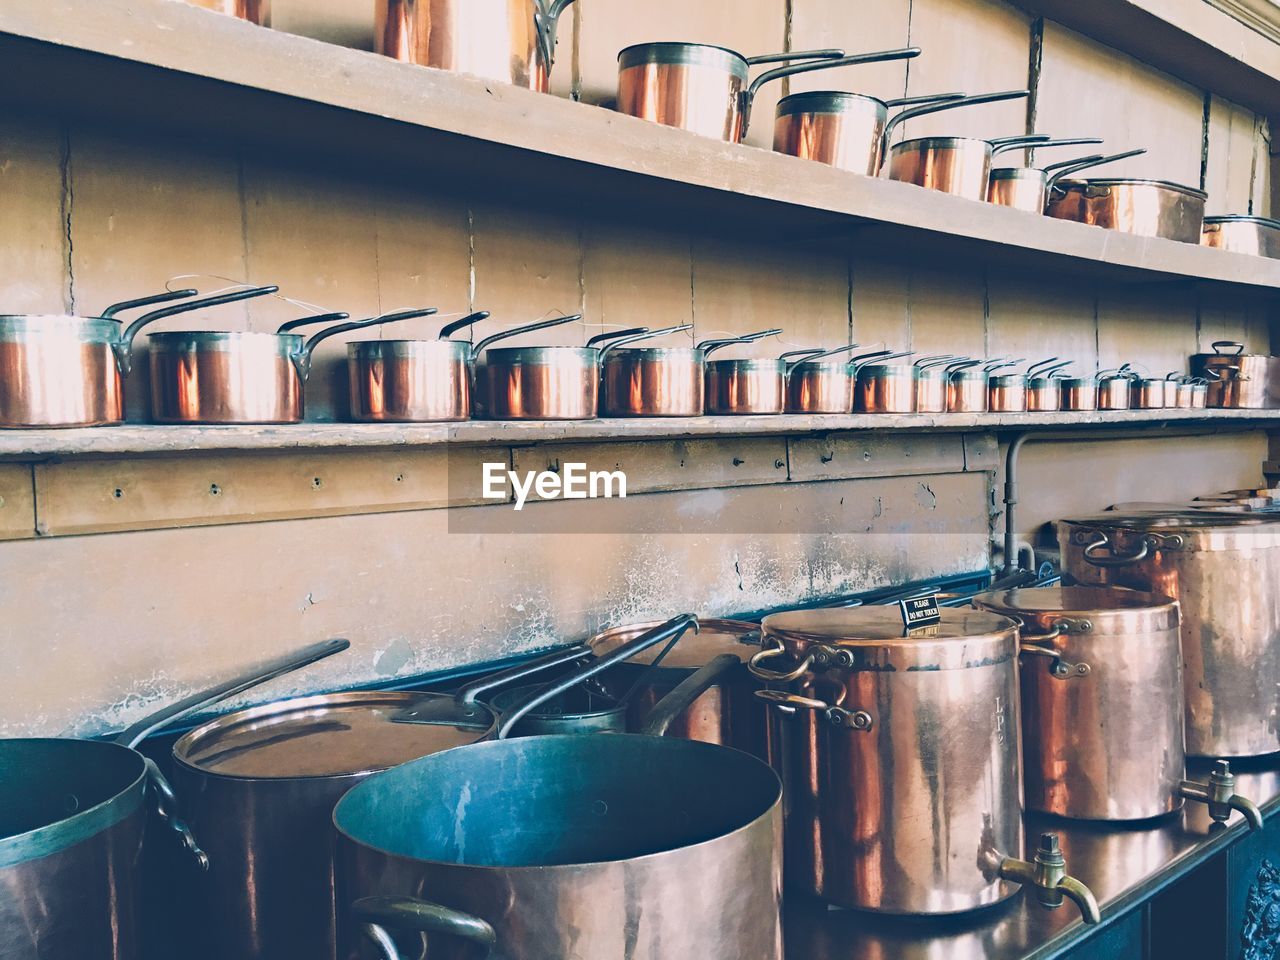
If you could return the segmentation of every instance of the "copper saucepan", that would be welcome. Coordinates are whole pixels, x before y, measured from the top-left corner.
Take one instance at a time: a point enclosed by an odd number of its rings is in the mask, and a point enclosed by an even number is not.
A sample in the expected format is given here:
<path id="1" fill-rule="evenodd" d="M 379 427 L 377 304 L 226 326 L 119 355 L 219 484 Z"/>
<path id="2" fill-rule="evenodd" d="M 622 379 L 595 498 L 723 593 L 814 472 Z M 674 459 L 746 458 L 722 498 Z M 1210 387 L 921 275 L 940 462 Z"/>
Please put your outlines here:
<path id="1" fill-rule="evenodd" d="M 126 311 L 197 296 L 197 290 L 184 289 L 113 304 L 96 317 L 64 315 L 0 315 L 0 428 L 32 428 L 97 426 L 123 422 L 125 412 L 122 378 L 131 368 L 132 340 L 142 326 L 156 318 L 151 313 L 126 329 L 116 316 Z"/>
<path id="2" fill-rule="evenodd" d="M 987 388 L 988 393 L 987 408 L 989 412 L 1002 413 L 1019 413 L 1027 411 L 1027 393 L 1028 377 L 1027 373 L 1008 372 L 1004 373 L 998 372 L 1016 366 L 1024 361 L 1020 358 L 1016 360 L 1007 360 L 987 365 L 986 370 L 988 375 Z"/>
<path id="3" fill-rule="evenodd" d="M 886 101 L 862 94 L 839 91 L 812 91 L 788 95 L 780 100 L 776 109 L 773 150 L 874 177 L 879 172 L 885 153 L 888 135 L 903 117 L 899 114 L 889 118 L 889 109 L 961 100 L 966 96 L 960 92 L 900 98 Z"/>
<path id="4" fill-rule="evenodd" d="M 740 142 L 747 132 L 754 96 L 765 83 L 791 75 L 822 69 L 909 58 L 919 55 L 918 47 L 846 56 L 840 49 L 787 52 L 750 57 L 716 45 L 676 42 L 634 44 L 619 53 L 617 110 L 622 113 L 729 142 Z M 748 81 L 749 68 L 757 64 L 786 63 L 759 75 L 754 81 Z"/>
<path id="5" fill-rule="evenodd" d="M 508 83 L 546 93 L 554 58 L 559 17 L 573 0 L 375 0 L 375 49 L 380 53 L 404 61 Z"/>
<path id="6" fill-rule="evenodd" d="M 604 361 L 602 373 L 602 407 L 605 417 L 666 417 L 699 416 L 704 413 L 705 369 L 706 360 L 713 352 L 731 344 L 752 342 L 775 331 L 763 331 L 745 336 L 704 340 L 691 347 L 650 347 L 619 349 L 609 352 Z"/>
<path id="7" fill-rule="evenodd" d="M 947 413 L 979 413 L 987 411 L 988 373 L 981 360 L 967 359 L 954 362 L 946 366 L 947 376 Z"/>
<path id="8" fill-rule="evenodd" d="M 837 360 L 828 359 L 855 349 L 859 344 L 851 343 L 831 350 L 817 350 L 793 358 L 788 364 L 786 374 L 786 394 L 785 411 L 789 413 L 834 414 L 847 414 L 852 411 L 856 373 L 855 359 Z"/>
<path id="9" fill-rule="evenodd" d="M 790 352 L 776 358 L 750 358 L 711 360 L 706 363 L 706 379 L 705 394 L 707 415 L 720 415 L 781 414 L 785 408 L 788 360 L 799 356 L 808 357 L 822 351 L 815 349 Z M 781 329 L 773 329 L 764 335 L 775 335 L 781 333 Z"/>
<path id="10" fill-rule="evenodd" d="M 1056 412 L 1062 409 L 1062 383 L 1063 371 L 1071 365 L 1071 361 L 1060 361 L 1055 356 L 1032 365 L 1027 369 L 1026 393 L 1027 399 L 1026 408 L 1028 412 Z"/>
<path id="11" fill-rule="evenodd" d="M 447 324 L 435 340 L 380 340 L 356 341 L 348 344 L 348 371 L 351 420 L 367 422 L 439 422 L 468 420 L 471 412 L 471 342 L 449 339 L 450 335 L 489 317 L 489 311 L 479 311 Z"/>
<path id="12" fill-rule="evenodd" d="M 321 341 L 341 333 L 436 312 L 431 308 L 387 314 L 350 322 L 336 322 L 308 338 L 291 331 L 304 326 L 347 320 L 346 313 L 329 313 L 287 322 L 274 333 L 243 331 L 176 331 L 150 335 L 152 420 L 161 424 L 213 424 L 298 423 L 304 418 L 304 385 L 310 374 L 313 352 Z M 275 286 L 240 291 L 237 300 L 275 292 Z"/>
<path id="13" fill-rule="evenodd" d="M 1200 244 L 1207 194 L 1195 188 L 1167 181 L 1137 178 L 1094 178 L 1085 180 L 1059 180 L 1049 195 L 1046 212 L 1051 217 L 1079 222 L 1131 234 Z"/>
<path id="14" fill-rule="evenodd" d="M 857 380 L 854 410 L 859 413 L 913 413 L 916 408 L 916 385 L 921 368 L 911 364 L 895 364 L 890 361 L 911 356 L 912 351 L 880 351 L 879 353 L 857 358 Z"/>
<path id="15" fill-rule="evenodd" d="M 1108 156 L 1097 154 L 1039 167 L 1005 167 L 992 169 L 987 197 L 988 201 L 998 205 L 1008 206 L 1042 215 L 1054 186 L 1060 180 L 1083 170 L 1146 153 L 1146 149 L 1141 148 Z M 1070 141 L 1053 141 L 1034 144 L 1034 148 L 1072 143 L 1101 143 L 1096 138 Z"/>
<path id="16" fill-rule="evenodd" d="M 1128 410 L 1130 406 L 1130 386 L 1132 374 L 1129 364 L 1124 364 L 1118 369 L 1101 371 L 1097 376 L 1098 386 L 1098 401 L 1097 406 L 1099 410 L 1110 411 Z"/>
<path id="17" fill-rule="evenodd" d="M 920 413 L 946 413 L 946 398 L 948 374 L 946 367 L 950 364 L 967 358 L 947 354 L 922 357 L 915 362 L 915 400 L 914 411 Z"/>
<path id="18" fill-rule="evenodd" d="M 497 333 L 479 342 L 473 350 L 476 366 L 477 415 L 504 420 L 582 420 L 596 418 L 598 410 L 601 370 L 610 352 L 623 345 L 688 329 L 688 324 L 651 331 L 643 327 L 614 331 L 592 337 L 585 346 L 535 346 L 486 349 L 495 341 L 534 329 L 579 321 L 581 315 L 544 320 L 540 325 Z"/>
<path id="19" fill-rule="evenodd" d="M 1236 214 L 1205 217 L 1200 243 L 1205 246 L 1256 256 L 1280 258 L 1280 220 L 1251 215 Z"/>

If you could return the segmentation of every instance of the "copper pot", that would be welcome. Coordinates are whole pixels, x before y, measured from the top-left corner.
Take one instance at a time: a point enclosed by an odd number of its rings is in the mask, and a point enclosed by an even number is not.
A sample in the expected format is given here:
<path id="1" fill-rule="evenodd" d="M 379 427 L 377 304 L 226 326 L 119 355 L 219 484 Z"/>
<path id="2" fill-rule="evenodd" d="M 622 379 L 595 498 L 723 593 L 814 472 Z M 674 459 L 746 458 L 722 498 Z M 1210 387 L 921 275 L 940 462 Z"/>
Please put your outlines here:
<path id="1" fill-rule="evenodd" d="M 787 413 L 848 414 L 853 410 L 856 364 L 854 359 L 837 361 L 824 359 L 855 349 L 858 344 L 849 344 L 832 350 L 813 350 L 787 364 L 785 409 Z"/>
<path id="2" fill-rule="evenodd" d="M 914 57 L 920 52 L 915 48 L 847 56 L 839 49 L 785 52 L 749 58 L 726 48 L 706 44 L 673 42 L 635 44 L 619 52 L 617 110 L 621 113 L 737 144 L 746 136 L 755 94 L 766 82 L 813 70 Z M 749 67 L 769 63 L 788 63 L 767 71 L 748 83 Z"/>
<path id="3" fill-rule="evenodd" d="M 313 351 L 320 342 L 336 334 L 433 313 L 433 308 L 388 314 L 329 326 L 309 338 L 290 332 L 303 326 L 347 320 L 346 313 L 332 313 L 286 322 L 274 333 L 223 331 L 183 331 L 154 334 L 149 337 L 153 422 L 171 424 L 212 424 L 299 423 L 304 417 L 304 386 L 310 372 Z M 241 291 L 239 299 L 275 292 L 274 286 Z"/>
<path id="4" fill-rule="evenodd" d="M 1280 719 L 1276 699 L 1276 679 L 1280 674 L 1280 590 L 1280 523 L 1264 515 L 1173 511 L 1134 513 L 1114 511 L 1087 518 L 1059 521 L 1057 529 L 1065 573 L 1078 582 L 1128 587 L 1163 594 L 1180 601 L 1182 613 L 1182 652 L 1185 669 L 1187 751 L 1192 757 L 1251 756 L 1280 752 Z"/>
<path id="5" fill-rule="evenodd" d="M 1197 189 L 1166 181 L 1134 178 L 1099 178 L 1084 180 L 1060 180 L 1051 192 L 1046 209 L 1046 215 L 1137 235 L 1161 238 L 1196 244 L 1200 243 L 1207 194 Z"/>
<path id="6" fill-rule="evenodd" d="M 1095 376 L 1062 378 L 1060 388 L 1062 401 L 1061 410 L 1066 411 L 1094 411 L 1098 409 L 1099 382 Z"/>
<path id="7" fill-rule="evenodd" d="M 909 356 L 910 351 L 892 352 L 882 351 L 862 358 L 857 367 L 854 410 L 859 413 L 915 413 L 917 383 L 920 371 L 914 364 L 895 364 L 887 361 Z"/>
<path id="8" fill-rule="evenodd" d="M 995 168 L 991 172 L 987 198 L 989 202 L 1043 215 L 1049 195 L 1057 181 L 1083 170 L 1145 153 L 1145 148 L 1107 156 L 1097 154 L 1048 165 L 1041 168 L 1027 167 L 1011 167 Z M 1042 142 L 1033 145 L 1034 149 L 1056 145 L 1102 143 L 1097 139 L 1077 139 Z"/>
<path id="9" fill-rule="evenodd" d="M 1244 354 L 1244 343 L 1232 341 L 1218 341 L 1212 344 L 1213 354 L 1196 354 L 1191 357 L 1191 375 L 1205 378 L 1207 382 L 1207 405 L 1211 407 L 1248 409 L 1280 409 L 1280 357 L 1260 354 Z"/>
<path id="10" fill-rule="evenodd" d="M 889 118 L 889 110 L 893 108 L 961 100 L 965 94 L 951 93 L 901 98 L 885 101 L 867 95 L 837 91 L 812 91 L 792 94 L 780 100 L 776 108 L 773 151 L 823 163 L 856 173 L 874 176 L 878 173 L 893 129 L 911 114 L 906 111 Z"/>
<path id="11" fill-rule="evenodd" d="M 1176 390 L 1176 386 L 1167 378 L 1159 378 L 1134 374 L 1129 383 L 1129 405 L 1131 409 L 1161 409 L 1175 405 L 1170 400 L 1169 394 L 1171 389 Z"/>
<path id="12" fill-rule="evenodd" d="M 915 378 L 916 384 L 915 413 L 946 413 L 946 400 L 948 373 L 946 367 L 955 362 L 966 359 L 952 355 L 936 355 L 922 358 L 914 363 L 917 371 Z"/>
<path id="13" fill-rule="evenodd" d="M 1174 406 L 1179 409 L 1193 409 L 1204 408 L 1208 406 L 1208 391 L 1209 381 L 1204 378 L 1183 377 L 1177 380 L 1176 385 Z"/>
<path id="14" fill-rule="evenodd" d="M 998 373 L 997 371 L 1014 366 L 1024 361 L 1019 359 L 1001 361 L 989 364 L 985 367 L 987 374 L 987 408 L 989 412 L 1007 413 L 1012 412 L 1027 412 L 1027 390 L 1028 376 L 1024 373 Z"/>
<path id="15" fill-rule="evenodd" d="M 0 428 L 84 427 L 121 423 L 125 416 L 122 378 L 132 367 L 132 342 L 142 326 L 180 311 L 172 308 L 147 314 L 126 327 L 115 317 L 122 312 L 199 295 L 195 290 L 185 289 L 114 304 L 106 308 L 98 318 L 66 315 L 0 315 Z M 208 299 L 195 302 L 192 309 L 213 304 Z"/>
<path id="16" fill-rule="evenodd" d="M 782 713 L 780 744 L 786 779 L 786 870 L 789 883 L 830 903 L 891 914 L 947 914 L 977 909 L 1007 899 L 1035 869 L 1019 859 L 1023 851 L 1016 622 L 1005 617 L 971 610 L 942 609 L 940 624 L 914 631 L 905 630 L 899 609 L 870 606 L 779 613 L 763 619 L 764 647 L 750 662 L 756 678 L 788 688 L 757 693 Z M 1064 894 L 1080 901 L 1087 920 L 1098 921 L 1097 904 L 1082 884 L 1055 879 L 1048 893 L 1060 903 Z"/>
<path id="17" fill-rule="evenodd" d="M 947 413 L 979 413 L 987 411 L 988 393 L 988 374 L 979 360 L 961 360 L 950 364 L 945 368 L 947 372 Z"/>
<path id="18" fill-rule="evenodd" d="M 375 51 L 403 61 L 512 84 L 547 93 L 556 45 L 558 19 L 573 0 L 375 0 Z"/>
<path id="19" fill-rule="evenodd" d="M 1048 138 L 1041 134 L 984 140 L 964 137 L 928 137 L 902 141 L 890 148 L 889 175 L 891 179 L 979 201 L 987 200 L 992 158 L 1002 152 L 1027 146 Z"/>
<path id="20" fill-rule="evenodd" d="M 705 364 L 708 356 L 728 345 L 751 342 L 782 331 L 774 329 L 744 336 L 705 340 L 691 347 L 630 348 L 611 351 L 604 360 L 602 375 L 602 406 L 604 415 L 611 417 L 686 417 L 703 415 L 705 408 Z"/>
<path id="21" fill-rule="evenodd" d="M 1060 361 L 1055 356 L 1028 366 L 1026 385 L 1026 409 L 1031 412 L 1059 411 L 1062 407 L 1061 371 L 1070 366 L 1071 361 Z"/>
<path id="22" fill-rule="evenodd" d="M 787 353 L 778 358 L 751 358 L 711 360 L 705 364 L 705 391 L 706 413 L 710 415 L 731 415 L 780 414 L 785 410 L 787 361 L 793 354 Z M 815 350 L 794 351 L 796 355 L 811 356 Z"/>
<path id="23" fill-rule="evenodd" d="M 479 342 L 473 350 L 476 366 L 477 415 L 500 420 L 585 420 L 597 417 L 601 370 L 611 351 L 627 344 L 689 329 L 689 324 L 655 330 L 642 327 L 610 332 L 592 337 L 584 347 L 560 346 L 489 348 L 493 342 L 531 330 L 581 320 L 580 314 L 498 333 Z"/>
<path id="24" fill-rule="evenodd" d="M 383 340 L 357 341 L 348 344 L 348 373 L 351 420 L 367 422 L 439 422 L 468 420 L 471 412 L 471 343 L 447 339 L 451 334 L 489 317 L 488 311 L 479 311 L 446 325 L 435 340 Z"/>
<path id="25" fill-rule="evenodd" d="M 1130 394 L 1131 376 L 1127 365 L 1113 371 L 1103 371 L 1097 375 L 1097 409 L 1105 411 L 1130 410 Z"/>
<path id="26" fill-rule="evenodd" d="M 1227 215 L 1205 217 L 1200 241 L 1202 245 L 1249 255 L 1273 258 L 1280 258 L 1280 220 L 1248 215 Z"/>

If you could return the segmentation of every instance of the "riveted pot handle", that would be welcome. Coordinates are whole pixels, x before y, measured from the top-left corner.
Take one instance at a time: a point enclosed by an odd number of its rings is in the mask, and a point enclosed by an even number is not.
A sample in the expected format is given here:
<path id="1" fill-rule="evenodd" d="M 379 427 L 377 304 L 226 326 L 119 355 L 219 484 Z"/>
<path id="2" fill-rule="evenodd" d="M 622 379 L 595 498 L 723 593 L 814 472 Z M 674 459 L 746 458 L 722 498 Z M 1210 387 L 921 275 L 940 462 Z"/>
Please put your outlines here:
<path id="1" fill-rule="evenodd" d="M 309 377 L 314 350 L 324 340 L 339 334 L 393 322 L 432 315 L 437 312 L 437 308 L 431 307 L 393 312 L 360 320 L 342 323 L 324 329 L 310 337 L 292 359 L 301 380 L 305 381 Z"/>
<path id="2" fill-rule="evenodd" d="M 204 308 L 217 306 L 252 298 L 276 293 L 280 289 L 275 284 L 261 287 L 249 287 L 195 300 L 189 300 L 148 313 L 134 321 L 125 329 L 120 338 L 113 346 L 117 364 L 122 375 L 126 375 L 132 370 L 133 342 L 139 331 L 148 324 L 181 313 Z"/>
<path id="3" fill-rule="evenodd" d="M 490 956 L 497 943 L 497 933 L 488 922 L 476 916 L 435 903 L 411 897 L 378 896 L 359 899 L 352 903 L 350 910 L 353 918 L 362 924 L 362 932 L 379 950 L 385 960 L 403 960 L 386 928 L 423 933 L 449 935 L 476 944 L 478 960 Z"/>
<path id="4" fill-rule="evenodd" d="M 102 311 L 100 316 L 105 319 L 112 319 L 120 312 L 186 298 L 198 296 L 198 291 L 194 289 L 185 289 L 177 291 L 170 291 L 146 297 L 111 304 Z"/>
<path id="5" fill-rule="evenodd" d="M 1242 342 L 1222 340 L 1213 342 L 1211 346 L 1215 354 L 1223 354 L 1225 349 L 1233 348 L 1228 355 L 1238 356 L 1243 354 L 1245 346 Z"/>
<path id="6" fill-rule="evenodd" d="M 756 690 L 755 696 L 772 704 L 785 712 L 793 714 L 798 709 L 811 710 L 822 714 L 825 720 L 835 726 L 861 731 L 871 730 L 875 722 L 868 711 L 859 709 L 853 710 L 830 704 L 825 701 L 776 690 Z"/>
<path id="7" fill-rule="evenodd" d="M 1145 559 L 1149 554 L 1153 545 L 1151 538 L 1147 537 L 1143 539 L 1137 550 L 1127 555 L 1117 555 L 1110 549 L 1111 545 L 1109 540 L 1104 534 L 1100 539 L 1093 541 L 1084 548 L 1083 557 L 1092 566 L 1103 568 L 1112 568 L 1130 565 Z M 1106 554 L 1101 553 L 1104 549 L 1108 550 Z"/>
<path id="8" fill-rule="evenodd" d="M 506 739 L 520 720 L 533 710 L 586 680 L 645 650 L 665 642 L 671 646 L 690 628 L 697 629 L 698 619 L 692 614 L 681 614 L 621 645 L 541 689 L 530 698 L 512 709 L 501 717 L 496 732 L 496 739 Z M 665 655 L 665 649 L 659 656 Z"/>
<path id="9" fill-rule="evenodd" d="M 553 66 L 559 19 L 563 12 L 574 0 L 535 0 L 534 20 L 538 44 L 538 52 L 544 69 L 549 74 Z"/>
<path id="10" fill-rule="evenodd" d="M 1049 659 L 1048 670 L 1054 678 L 1063 680 L 1088 676 L 1092 669 L 1090 664 L 1083 662 L 1075 663 L 1065 660 L 1057 648 L 1047 643 L 1068 631 L 1068 625 L 1060 621 L 1054 623 L 1049 632 L 1044 634 L 1032 634 L 1019 630 L 1019 653 L 1026 655 L 1040 656 Z"/>
<path id="11" fill-rule="evenodd" d="M 638 733 L 653 736 L 664 736 L 675 718 L 684 712 L 704 693 L 732 671 L 740 667 L 741 661 L 736 655 L 726 653 L 717 656 L 684 679 L 658 702 L 646 716 Z"/>
<path id="12" fill-rule="evenodd" d="M 148 786 L 154 797 L 154 808 L 161 821 L 178 836 L 182 847 L 195 861 L 201 872 L 208 872 L 210 860 L 207 854 L 199 845 L 189 826 L 179 814 L 179 802 L 175 790 L 152 759 L 146 757 L 145 764 Z"/>
<path id="13" fill-rule="evenodd" d="M 763 649 L 752 655 L 748 663 L 749 672 L 757 678 L 770 682 L 789 682 L 797 679 L 810 669 L 815 660 L 815 655 L 811 650 L 791 671 L 775 671 L 763 666 L 766 661 L 785 655 L 787 650 L 780 645 Z"/>
<path id="14" fill-rule="evenodd" d="M 477 357 L 482 351 L 493 343 L 527 333 L 579 321 L 583 318 L 581 314 L 556 317 L 531 323 L 500 331 L 485 338 L 476 343 L 472 349 L 472 358 Z"/>

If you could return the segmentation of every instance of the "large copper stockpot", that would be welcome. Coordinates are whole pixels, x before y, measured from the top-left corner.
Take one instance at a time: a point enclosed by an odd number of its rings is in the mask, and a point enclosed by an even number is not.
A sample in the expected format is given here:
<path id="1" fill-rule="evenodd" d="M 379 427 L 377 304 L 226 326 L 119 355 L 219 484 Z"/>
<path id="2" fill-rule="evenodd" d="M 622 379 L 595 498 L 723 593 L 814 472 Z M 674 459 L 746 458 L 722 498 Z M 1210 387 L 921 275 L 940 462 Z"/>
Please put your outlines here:
<path id="1" fill-rule="evenodd" d="M 573 0 L 375 0 L 375 51 L 399 60 L 503 82 L 547 93 L 556 48 L 558 19 Z"/>
<path id="2" fill-rule="evenodd" d="M 485 350 L 495 340 L 528 331 L 528 327 L 496 334 L 478 342 L 473 351 L 476 364 L 477 414 L 490 419 L 515 420 L 582 420 L 595 418 L 598 411 L 602 369 L 612 351 L 627 344 L 691 329 L 691 323 L 655 330 L 642 327 L 613 331 L 590 338 L 584 347 L 564 346 L 514 347 Z M 580 314 L 542 322 L 547 325 L 581 320 Z"/>
<path id="3" fill-rule="evenodd" d="M 1280 409 L 1280 357 L 1258 354 L 1244 354 L 1244 343 L 1233 341 L 1217 341 L 1212 344 L 1213 354 L 1196 354 L 1191 357 L 1191 372 L 1194 377 L 1204 377 L 1207 382 L 1207 405 L 1211 407 L 1259 409 Z"/>
<path id="4" fill-rule="evenodd" d="M 188 733 L 173 745 L 174 777 L 191 827 L 209 855 L 209 868 L 190 899 L 200 907 L 192 921 L 200 931 L 199 946 L 207 960 L 276 960 L 281 957 L 332 958 L 335 952 L 332 853 L 329 841 L 333 806 L 349 788 L 374 773 L 423 756 L 496 736 L 502 719 L 486 703 L 495 691 L 541 672 L 588 660 L 573 673 L 581 679 L 684 631 L 694 618 L 678 617 L 649 632 L 611 658 L 593 658 L 582 645 L 563 648 L 503 672 L 471 682 L 453 694 L 377 691 L 352 691 L 287 700 L 224 715 Z"/>
<path id="5" fill-rule="evenodd" d="M 781 784 L 769 765 L 739 750 L 671 737 L 616 734 L 597 736 L 536 736 L 477 744 L 440 753 L 371 777 L 344 796 L 332 813 L 337 835 L 340 959 L 422 957 L 423 933 L 429 936 L 431 960 L 536 960 L 633 957 L 648 960 L 782 960 L 781 903 Z"/>
<path id="6" fill-rule="evenodd" d="M 781 331 L 769 330 L 738 337 L 731 337 L 702 341 L 691 347 L 630 348 L 610 351 L 603 362 L 601 406 L 606 417 L 658 417 L 699 416 L 704 413 L 705 369 L 706 359 L 715 351 L 731 344 L 751 342 Z"/>
<path id="7" fill-rule="evenodd" d="M 1041 168 L 1029 167 L 1008 167 L 996 168 L 991 171 L 987 200 L 997 205 L 1008 206 L 1035 214 L 1043 214 L 1054 185 L 1061 179 L 1087 169 L 1146 153 L 1146 149 L 1141 148 L 1107 156 L 1097 154 L 1047 165 Z M 1099 139 L 1081 139 L 1043 142 L 1032 145 L 1035 149 L 1055 145 L 1101 143 Z"/>
<path id="8" fill-rule="evenodd" d="M 144 325 L 169 314 L 149 313 L 125 328 L 117 317 L 121 312 L 197 296 L 197 290 L 185 289 L 113 304 L 96 317 L 64 315 L 0 315 L 0 428 L 100 426 L 124 421 L 123 375 L 131 368 L 133 338 Z"/>
<path id="9" fill-rule="evenodd" d="M 1280 258 L 1280 220 L 1250 215 L 1222 215 L 1205 217 L 1200 243 L 1205 246 L 1261 257 Z"/>
<path id="10" fill-rule="evenodd" d="M 780 740 L 786 797 L 787 882 L 830 903 L 892 914 L 948 914 L 989 906 L 1010 896 L 1036 870 L 1020 858 L 1023 850 L 1019 735 L 1017 623 L 1001 615 L 946 607 L 937 625 L 907 631 L 898 608 L 870 606 L 779 613 L 763 619 L 764 649 L 751 660 L 751 670 L 763 681 L 789 684 L 789 689 L 758 692 L 783 713 Z M 1086 887 L 1059 874 L 1038 893 L 1057 906 L 1065 894 L 1078 902 L 1087 921 L 1097 921 L 1097 906 Z M 764 665 L 775 660 L 785 664 L 776 670 Z"/>
<path id="11" fill-rule="evenodd" d="M 774 733 L 769 709 L 753 695 L 762 685 L 746 668 L 747 661 L 761 649 L 761 630 L 757 624 L 730 620 L 700 619 L 697 635 L 686 635 L 665 656 L 656 646 L 616 666 L 604 678 L 605 689 L 616 698 L 632 692 L 628 714 L 631 728 L 636 730 L 657 704 L 687 678 L 717 658 L 728 653 L 738 659 L 738 667 L 728 671 L 671 722 L 664 735 L 727 746 L 744 750 L 770 763 L 774 755 Z M 587 644 L 599 657 L 658 625 L 655 621 L 611 628 L 587 640 Z"/>
<path id="12" fill-rule="evenodd" d="M 313 351 L 322 340 L 340 333 L 435 312 L 434 307 L 330 325 L 309 338 L 290 332 L 303 326 L 347 320 L 346 313 L 329 313 L 287 322 L 274 333 L 243 331 L 181 331 L 152 334 L 149 339 L 151 382 L 151 413 L 153 422 L 173 424 L 202 423 L 214 424 L 299 423 L 304 417 L 304 386 L 310 372 Z M 277 287 L 268 286 L 239 291 L 224 297 L 242 299 L 274 293 Z"/>
<path id="13" fill-rule="evenodd" d="M 207 864 L 206 856 L 176 809 L 173 789 L 154 762 L 135 749 L 142 740 L 162 727 L 269 680 L 346 649 L 346 640 L 330 640 L 276 659 L 170 705 L 129 727 L 112 742 L 53 738 L 0 738 L 0 891 L 0 957 L 11 960 L 140 960 L 144 941 L 139 913 L 143 894 L 139 866 L 149 806 L 178 838 L 198 866 Z"/>
<path id="14" fill-rule="evenodd" d="M 750 58 L 718 45 L 678 42 L 656 42 L 629 46 L 619 53 L 617 110 L 622 113 L 728 142 L 739 143 L 747 133 L 754 96 L 765 83 L 795 74 L 823 69 L 914 57 L 920 52 L 915 48 L 845 56 L 841 49 L 784 52 Z M 786 63 L 759 75 L 754 81 L 748 82 L 749 67 L 768 63 Z"/>
<path id="15" fill-rule="evenodd" d="M 1259 514 L 1234 515 L 1196 511 L 1132 513 L 1114 511 L 1092 517 L 1059 521 L 1057 527 L 1065 574 L 1080 583 L 1123 586 L 1165 595 L 1178 600 L 1181 608 L 1188 755 L 1200 757 L 1258 756 L 1280 751 L 1280 703 L 1276 685 L 1280 669 L 1280 522 Z"/>
<path id="16" fill-rule="evenodd" d="M 889 351 L 879 351 L 842 360 L 826 359 L 856 348 L 858 344 L 852 343 L 841 347 L 797 357 L 787 364 L 785 411 L 789 413 L 833 414 L 849 414 L 854 408 L 854 393 L 860 361 L 866 357 L 884 355 Z"/>
<path id="17" fill-rule="evenodd" d="M 468 420 L 471 415 L 471 343 L 447 339 L 451 334 L 490 317 L 488 311 L 479 311 L 452 322 L 442 328 L 436 340 L 382 340 L 356 341 L 348 344 L 349 412 L 352 420 L 372 422 L 428 422 Z"/>
<path id="18" fill-rule="evenodd" d="M 1132 178 L 1060 180 L 1051 191 L 1046 208 L 1046 215 L 1137 235 L 1162 238 L 1196 244 L 1200 243 L 1207 194 L 1197 189 L 1166 181 Z"/>

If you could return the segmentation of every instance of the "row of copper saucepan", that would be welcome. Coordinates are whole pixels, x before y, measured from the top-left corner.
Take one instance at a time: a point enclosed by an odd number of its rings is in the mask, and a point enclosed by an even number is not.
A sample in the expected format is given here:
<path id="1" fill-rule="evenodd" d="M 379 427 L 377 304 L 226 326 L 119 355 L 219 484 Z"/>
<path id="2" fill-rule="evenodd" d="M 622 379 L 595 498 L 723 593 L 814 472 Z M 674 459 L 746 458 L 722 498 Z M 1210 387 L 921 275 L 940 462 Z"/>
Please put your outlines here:
<path id="1" fill-rule="evenodd" d="M 774 150 L 873 176 L 884 171 L 891 178 L 958 195 L 1135 234 L 1168 238 L 1262 256 L 1280 257 L 1280 222 L 1249 214 L 1205 218 L 1206 193 L 1174 182 L 1144 178 L 1066 179 L 1076 172 L 1141 153 L 1140 149 L 1110 156 L 1093 155 L 1042 167 L 991 167 L 995 155 L 1021 147 L 1097 143 L 1097 139 L 1052 140 L 1044 134 L 990 139 L 942 136 L 918 138 L 890 146 L 891 131 L 906 119 L 942 109 L 1027 96 L 1027 90 L 969 96 L 953 92 L 886 100 L 851 91 L 826 90 L 793 94 L 780 100 L 775 115 Z M 767 83 L 792 75 L 835 67 L 909 59 L 922 53 L 915 47 L 849 55 L 837 48 L 747 56 L 719 45 L 683 42 L 654 42 L 634 45 L 620 51 L 616 107 L 620 112 L 729 142 L 741 142 L 747 130 L 756 93 Z M 547 93 L 556 48 L 558 19 L 573 0 L 375 0 L 374 48 L 380 53 L 406 62 L 482 77 Z M 271 24 L 270 0 L 190 0 L 266 26 Z M 751 67 L 781 63 L 750 79 Z M 890 118 L 890 109 L 907 108 Z"/>

